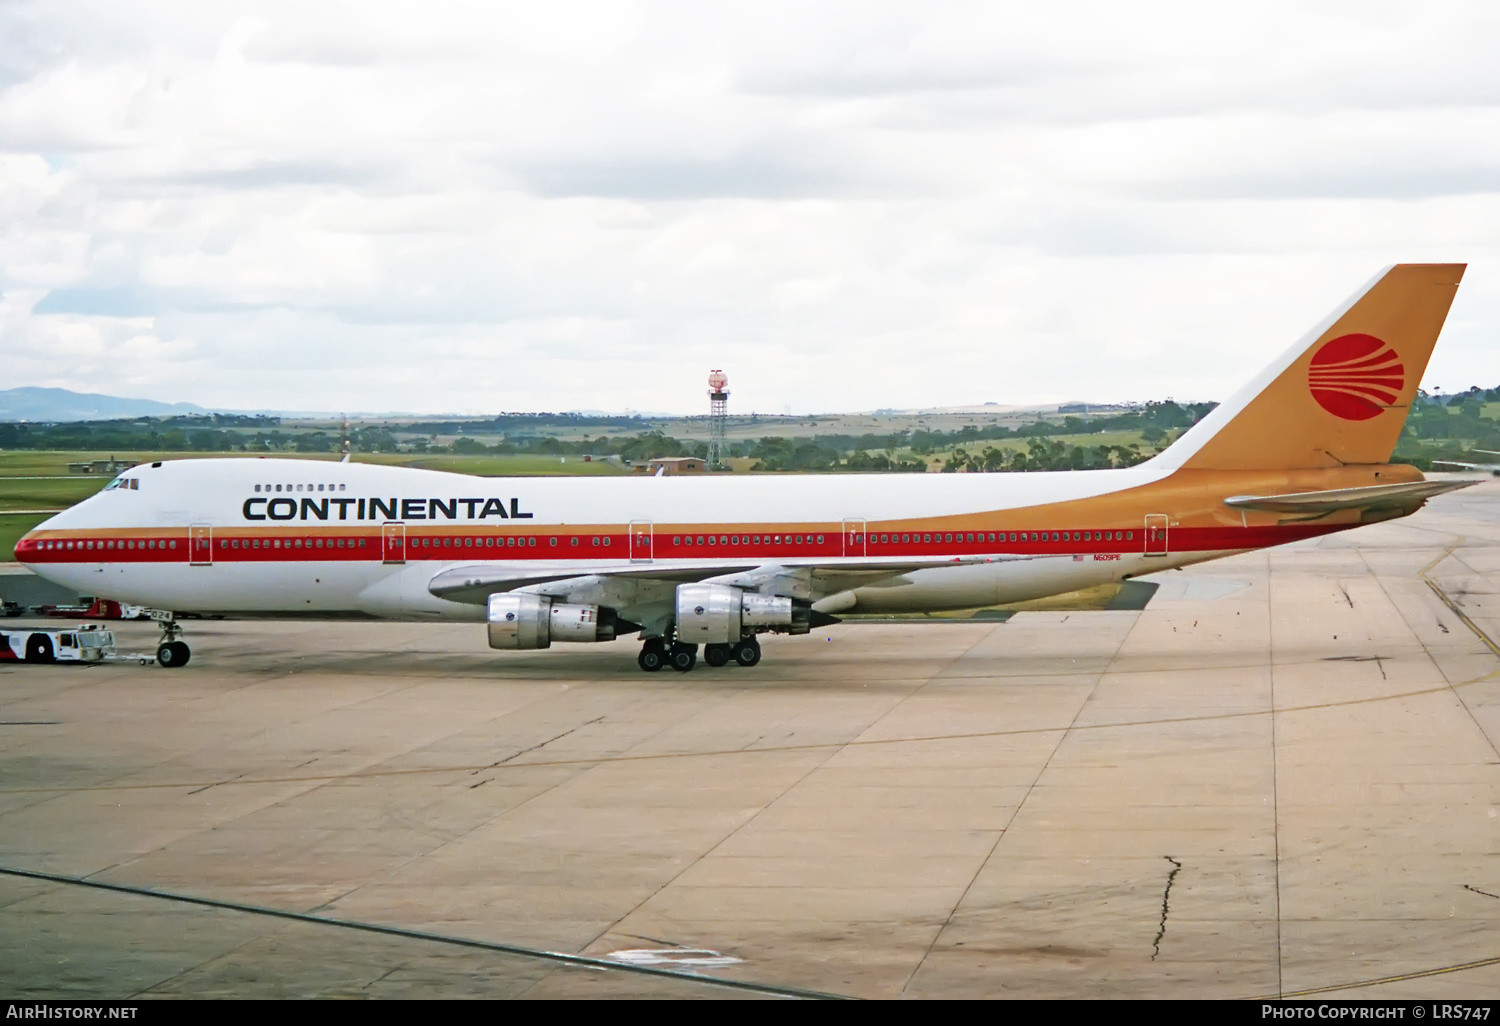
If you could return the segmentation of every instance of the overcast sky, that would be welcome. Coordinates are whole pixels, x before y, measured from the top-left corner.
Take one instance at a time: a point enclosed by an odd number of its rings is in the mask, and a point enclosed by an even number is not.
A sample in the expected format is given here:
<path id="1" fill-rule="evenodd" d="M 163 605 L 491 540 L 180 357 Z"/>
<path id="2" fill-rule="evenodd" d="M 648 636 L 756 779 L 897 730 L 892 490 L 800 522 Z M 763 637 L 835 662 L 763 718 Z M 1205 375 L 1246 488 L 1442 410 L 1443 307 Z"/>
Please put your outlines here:
<path id="1" fill-rule="evenodd" d="M 800 412 L 1045 401 L 1222 398 L 1387 263 L 1467 260 L 1471 266 L 1424 384 L 1448 389 L 1500 383 L 1500 7 L 1492 3 L 881 3 L 418 3 L 6 2 L 0 17 L 0 387 L 47 385 L 219 407 L 444 412 L 572 409 L 702 411 L 709 368 L 729 372 L 733 409 Z"/>

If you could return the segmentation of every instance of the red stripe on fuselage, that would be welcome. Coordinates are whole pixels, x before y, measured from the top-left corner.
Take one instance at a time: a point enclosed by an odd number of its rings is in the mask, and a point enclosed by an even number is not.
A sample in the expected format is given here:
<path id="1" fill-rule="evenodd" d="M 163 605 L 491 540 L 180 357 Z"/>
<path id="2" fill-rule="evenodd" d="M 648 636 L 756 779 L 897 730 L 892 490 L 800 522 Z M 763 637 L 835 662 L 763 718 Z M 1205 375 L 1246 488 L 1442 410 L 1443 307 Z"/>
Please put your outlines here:
<path id="1" fill-rule="evenodd" d="M 24 539 L 16 548 L 17 559 L 28 564 L 132 564 L 362 562 L 405 561 L 598 561 L 615 563 L 634 557 L 660 560 L 834 558 L 847 555 L 934 558 L 982 555 L 1140 554 L 1146 549 L 1144 529 L 963 532 L 864 531 L 846 538 L 837 527 L 779 533 L 736 530 L 703 531 L 663 530 L 659 525 L 652 544 L 632 553 L 629 533 L 545 534 L 490 534 L 407 531 L 403 545 L 387 554 L 378 531 L 329 533 L 262 528 L 251 531 L 215 531 L 208 552 L 190 547 L 205 542 L 181 532 L 120 536 L 94 532 L 54 532 Z M 1240 550 L 1263 548 L 1348 529 L 1358 524 L 1273 526 L 1171 527 L 1168 548 L 1173 552 Z M 880 542 L 880 536 L 911 539 Z"/>

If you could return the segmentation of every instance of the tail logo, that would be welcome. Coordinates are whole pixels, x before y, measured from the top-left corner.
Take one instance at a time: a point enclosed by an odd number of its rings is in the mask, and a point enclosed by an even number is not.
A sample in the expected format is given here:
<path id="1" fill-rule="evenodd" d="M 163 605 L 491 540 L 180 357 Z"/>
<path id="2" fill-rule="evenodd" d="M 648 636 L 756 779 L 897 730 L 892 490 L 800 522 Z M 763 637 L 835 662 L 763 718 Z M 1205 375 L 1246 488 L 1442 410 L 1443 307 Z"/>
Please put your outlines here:
<path id="1" fill-rule="evenodd" d="M 1334 338 L 1322 346 L 1313 357 L 1308 372 L 1308 383 L 1312 396 L 1323 409 L 1341 419 L 1359 421 L 1374 418 L 1397 401 L 1405 385 L 1404 368 L 1397 353 L 1382 340 L 1369 334 L 1353 333 Z"/>

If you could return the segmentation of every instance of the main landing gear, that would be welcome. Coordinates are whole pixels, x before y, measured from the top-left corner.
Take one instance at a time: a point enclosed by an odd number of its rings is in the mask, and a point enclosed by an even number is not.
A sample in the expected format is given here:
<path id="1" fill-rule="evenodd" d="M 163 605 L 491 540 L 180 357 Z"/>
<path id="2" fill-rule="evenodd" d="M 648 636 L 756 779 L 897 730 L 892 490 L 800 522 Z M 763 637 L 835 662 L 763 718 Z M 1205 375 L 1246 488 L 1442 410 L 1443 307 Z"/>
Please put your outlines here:
<path id="1" fill-rule="evenodd" d="M 669 646 L 661 639 L 649 639 L 644 643 L 637 661 L 642 670 L 654 673 L 667 665 L 680 672 L 692 671 L 697 662 L 698 645 L 676 642 Z M 710 667 L 723 667 L 732 661 L 743 667 L 755 666 L 760 660 L 761 652 L 759 642 L 752 636 L 734 644 L 708 644 L 703 647 L 703 661 Z"/>
<path id="2" fill-rule="evenodd" d="M 180 668 L 188 663 L 191 653 L 188 645 L 181 640 L 182 631 L 176 622 L 174 614 L 167 612 L 161 613 L 153 610 L 150 615 L 159 623 L 162 633 L 156 653 L 158 665 L 164 668 Z"/>

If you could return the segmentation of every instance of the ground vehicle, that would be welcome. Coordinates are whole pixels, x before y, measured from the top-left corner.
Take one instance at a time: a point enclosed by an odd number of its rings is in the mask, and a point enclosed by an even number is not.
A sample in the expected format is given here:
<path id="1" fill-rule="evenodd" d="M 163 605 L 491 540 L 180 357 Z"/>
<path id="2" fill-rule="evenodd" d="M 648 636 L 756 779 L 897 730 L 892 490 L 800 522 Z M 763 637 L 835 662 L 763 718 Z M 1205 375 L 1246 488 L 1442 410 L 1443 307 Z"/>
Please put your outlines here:
<path id="1" fill-rule="evenodd" d="M 113 652 L 115 642 L 112 631 L 93 625 L 80 625 L 74 628 L 60 629 L 40 628 L 0 631 L 0 661 L 17 660 L 38 663 L 63 662 L 99 662 Z"/>

